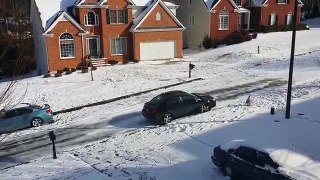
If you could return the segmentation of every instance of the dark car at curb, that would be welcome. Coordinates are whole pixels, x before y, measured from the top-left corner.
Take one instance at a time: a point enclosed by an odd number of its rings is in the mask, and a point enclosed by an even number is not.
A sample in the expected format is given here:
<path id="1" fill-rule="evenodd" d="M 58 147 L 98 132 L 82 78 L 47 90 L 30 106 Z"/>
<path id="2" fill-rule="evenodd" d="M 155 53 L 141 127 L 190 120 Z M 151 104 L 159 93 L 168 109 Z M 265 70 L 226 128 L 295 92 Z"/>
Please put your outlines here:
<path id="1" fill-rule="evenodd" d="M 212 162 L 221 169 L 224 175 L 228 176 L 233 179 L 242 179 L 265 180 L 293 180 L 295 179 L 285 174 L 280 173 L 279 169 L 280 165 L 272 160 L 268 153 L 255 149 L 255 148 L 243 145 L 233 148 L 221 148 L 222 145 L 216 146 L 213 151 L 213 155 L 211 157 Z"/>
<path id="2" fill-rule="evenodd" d="M 145 103 L 143 108 L 142 113 L 145 118 L 154 122 L 158 124 L 165 124 L 170 123 L 174 119 L 192 114 L 205 112 L 209 111 L 216 106 L 216 100 L 212 97 L 204 94 L 194 93 L 189 93 L 182 91 L 170 91 L 161 94 L 155 97 L 149 102 Z"/>

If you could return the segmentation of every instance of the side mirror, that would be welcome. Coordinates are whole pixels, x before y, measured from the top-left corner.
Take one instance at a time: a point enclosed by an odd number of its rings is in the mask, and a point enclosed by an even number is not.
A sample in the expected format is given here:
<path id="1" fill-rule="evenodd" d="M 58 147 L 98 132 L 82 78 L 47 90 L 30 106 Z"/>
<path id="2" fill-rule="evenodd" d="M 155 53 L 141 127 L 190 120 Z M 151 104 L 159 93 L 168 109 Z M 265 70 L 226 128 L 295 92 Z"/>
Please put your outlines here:
<path id="1" fill-rule="evenodd" d="M 202 100 L 201 99 L 197 97 L 195 97 L 195 101 L 197 102 Z"/>

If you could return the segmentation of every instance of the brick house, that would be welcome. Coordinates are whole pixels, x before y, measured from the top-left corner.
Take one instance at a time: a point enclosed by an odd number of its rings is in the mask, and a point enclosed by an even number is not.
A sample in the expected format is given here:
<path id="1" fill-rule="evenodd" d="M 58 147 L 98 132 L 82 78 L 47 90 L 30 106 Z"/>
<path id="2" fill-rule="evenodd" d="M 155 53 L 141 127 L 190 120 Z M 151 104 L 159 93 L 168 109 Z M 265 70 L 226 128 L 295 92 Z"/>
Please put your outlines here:
<path id="1" fill-rule="evenodd" d="M 251 27 L 249 28 L 259 31 L 265 27 L 267 26 L 282 25 L 284 25 L 283 26 L 292 24 L 293 19 L 294 7 L 294 0 L 252 0 L 250 1 L 246 1 L 243 5 L 249 9 L 250 9 L 252 15 L 251 18 Z M 301 9 L 303 5 L 303 3 L 299 0 L 298 0 L 298 4 L 297 15 L 298 13 L 297 24 L 301 23 L 300 22 L 301 16 Z"/>
<path id="2" fill-rule="evenodd" d="M 37 66 L 40 75 L 50 71 L 55 71 L 59 69 L 77 67 L 86 60 L 89 55 L 96 64 L 102 63 L 106 63 L 110 60 L 126 63 L 130 61 L 134 61 L 164 59 L 182 58 L 182 33 L 185 28 L 176 17 L 176 10 L 178 6 L 172 3 L 159 0 L 50 0 L 46 1 L 42 0 L 31 0 L 31 21 L 33 25 L 33 32 L 35 45 Z"/>
<path id="3" fill-rule="evenodd" d="M 272 25 L 284 25 L 292 23 L 292 13 L 294 10 L 293 0 L 174 0 L 175 3 L 180 6 L 177 10 L 177 17 L 184 26 L 186 26 L 186 30 L 183 33 L 183 46 L 193 49 L 203 49 L 202 44 L 203 39 L 207 35 L 212 39 L 217 39 L 222 40 L 224 39 L 234 32 L 242 28 L 252 31 L 260 31 L 262 27 Z M 303 5 L 300 0 L 299 1 L 298 16 L 301 17 L 301 6 Z"/>

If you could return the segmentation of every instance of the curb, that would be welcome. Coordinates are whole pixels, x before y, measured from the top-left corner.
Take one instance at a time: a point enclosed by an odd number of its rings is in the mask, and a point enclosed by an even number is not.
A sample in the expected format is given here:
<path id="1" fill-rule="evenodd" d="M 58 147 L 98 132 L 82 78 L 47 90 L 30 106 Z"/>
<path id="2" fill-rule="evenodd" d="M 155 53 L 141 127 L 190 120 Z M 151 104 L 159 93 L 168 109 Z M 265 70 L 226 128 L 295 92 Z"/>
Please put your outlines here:
<path id="1" fill-rule="evenodd" d="M 70 112 L 74 111 L 79 110 L 86 107 L 91 107 L 99 105 L 101 105 L 109 103 L 123 99 L 129 98 L 131 97 L 138 96 L 142 94 L 148 93 L 149 92 L 167 88 L 180 85 L 183 84 L 190 83 L 195 81 L 204 80 L 204 78 L 197 78 L 195 79 L 194 79 L 177 83 L 152 89 L 143 91 L 136 93 L 131 94 L 117 97 L 106 100 L 101 101 L 84 105 L 71 108 L 65 109 L 59 111 L 53 112 L 53 115 L 55 115 Z"/>

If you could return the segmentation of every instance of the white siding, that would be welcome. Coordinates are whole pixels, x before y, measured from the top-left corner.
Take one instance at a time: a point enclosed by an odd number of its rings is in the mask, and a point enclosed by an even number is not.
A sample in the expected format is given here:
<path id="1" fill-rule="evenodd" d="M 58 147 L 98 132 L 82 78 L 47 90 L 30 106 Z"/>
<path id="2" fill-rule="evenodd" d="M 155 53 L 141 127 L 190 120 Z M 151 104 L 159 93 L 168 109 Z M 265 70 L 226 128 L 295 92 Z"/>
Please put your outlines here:
<path id="1" fill-rule="evenodd" d="M 32 0 L 31 3 L 30 20 L 32 24 L 33 32 L 33 36 L 35 48 L 35 52 L 37 68 L 38 74 L 44 74 L 48 72 L 48 63 L 47 48 L 47 44 L 46 39 L 43 35 L 44 32 L 42 26 L 42 22 L 40 18 L 39 13 L 35 5 L 34 0 Z"/>
<path id="2" fill-rule="evenodd" d="M 189 1 L 185 0 L 175 0 L 176 4 L 181 6 L 177 9 L 177 17 L 182 24 L 186 27 L 186 29 L 183 33 L 183 45 L 191 49 L 201 49 L 198 47 L 202 46 L 202 42 L 204 37 L 209 34 L 209 25 L 210 27 L 209 21 L 210 13 L 202 0 L 193 0 L 191 5 L 190 6 Z M 190 16 L 194 16 L 194 26 L 189 26 L 189 18 Z"/>

